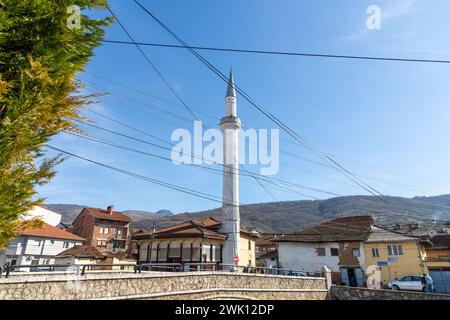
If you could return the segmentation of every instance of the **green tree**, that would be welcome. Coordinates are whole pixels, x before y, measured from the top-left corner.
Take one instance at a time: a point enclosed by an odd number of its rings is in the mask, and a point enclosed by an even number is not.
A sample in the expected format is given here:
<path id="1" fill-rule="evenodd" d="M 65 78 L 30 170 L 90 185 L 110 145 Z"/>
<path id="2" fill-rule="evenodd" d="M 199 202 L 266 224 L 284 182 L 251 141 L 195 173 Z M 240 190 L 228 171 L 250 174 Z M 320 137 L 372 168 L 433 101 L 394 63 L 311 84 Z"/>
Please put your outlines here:
<path id="1" fill-rule="evenodd" d="M 44 200 L 36 198 L 35 186 L 45 184 L 55 175 L 54 166 L 64 159 L 59 157 L 53 158 L 46 157 L 43 148 L 50 137 L 63 130 L 76 130 L 74 119 L 80 118 L 81 108 L 92 101 L 92 97 L 80 94 L 81 85 L 76 80 L 76 74 L 82 71 L 93 54 L 93 49 L 99 45 L 104 35 L 104 29 L 111 21 L 109 17 L 95 19 L 85 15 L 77 15 L 77 7 L 83 13 L 89 10 L 101 11 L 107 8 L 107 0 L 0 0 L 0 250 L 22 228 L 31 224 L 36 227 L 40 222 L 32 221 L 24 224 L 20 218 L 31 208 Z"/>

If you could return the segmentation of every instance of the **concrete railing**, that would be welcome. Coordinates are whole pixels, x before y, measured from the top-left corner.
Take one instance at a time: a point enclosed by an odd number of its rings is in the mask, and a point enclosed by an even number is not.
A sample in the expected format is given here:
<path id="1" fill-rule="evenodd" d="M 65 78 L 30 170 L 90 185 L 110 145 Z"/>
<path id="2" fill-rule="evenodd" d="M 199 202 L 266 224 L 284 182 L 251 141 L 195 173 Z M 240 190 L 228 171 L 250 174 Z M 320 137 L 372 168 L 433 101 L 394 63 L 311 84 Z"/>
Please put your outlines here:
<path id="1" fill-rule="evenodd" d="M 285 300 L 289 299 L 316 300 L 324 300 L 327 296 L 328 292 L 325 278 L 317 277 L 303 277 L 221 272 L 186 272 L 182 273 L 164 272 L 152 272 L 144 271 L 137 273 L 123 271 L 99 272 L 87 272 L 84 276 L 67 273 L 31 273 L 11 276 L 0 280 L 0 299 L 142 299 L 212 299 L 227 297 L 239 299 L 274 299 Z"/>

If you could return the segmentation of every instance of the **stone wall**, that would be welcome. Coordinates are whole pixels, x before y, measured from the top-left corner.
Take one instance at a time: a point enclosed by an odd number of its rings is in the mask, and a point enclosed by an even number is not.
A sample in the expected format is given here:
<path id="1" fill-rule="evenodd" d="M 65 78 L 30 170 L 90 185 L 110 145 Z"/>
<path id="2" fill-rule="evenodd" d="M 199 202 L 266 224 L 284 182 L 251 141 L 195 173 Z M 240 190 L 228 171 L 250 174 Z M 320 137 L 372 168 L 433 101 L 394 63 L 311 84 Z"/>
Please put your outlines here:
<path id="1" fill-rule="evenodd" d="M 56 274 L 12 275 L 9 279 L 0 279 L 0 299 L 47 299 L 51 300 L 60 299 L 216 299 L 220 298 L 247 299 L 273 299 L 286 300 L 290 299 L 321 300 L 326 298 L 327 292 L 325 278 L 296 277 L 233 273 L 225 272 L 207 272 L 175 273 L 145 272 L 138 274 L 123 272 L 110 273 L 106 272 L 96 272 L 76 277 L 75 275 L 62 273 Z"/>
<path id="2" fill-rule="evenodd" d="M 373 289 L 359 288 L 336 286 L 332 286 L 330 289 L 329 299 L 334 300 L 450 300 L 450 295 L 438 294 L 432 294 L 417 292 L 400 291 L 392 290 L 383 290 Z"/>

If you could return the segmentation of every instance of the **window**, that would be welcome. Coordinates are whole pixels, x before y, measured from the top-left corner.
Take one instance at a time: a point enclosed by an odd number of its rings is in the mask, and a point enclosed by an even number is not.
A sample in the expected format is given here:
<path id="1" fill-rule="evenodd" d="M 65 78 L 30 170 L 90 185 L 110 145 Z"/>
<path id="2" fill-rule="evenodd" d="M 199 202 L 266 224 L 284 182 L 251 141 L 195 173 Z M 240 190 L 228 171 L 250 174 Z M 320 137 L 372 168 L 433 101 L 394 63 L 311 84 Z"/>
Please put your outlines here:
<path id="1" fill-rule="evenodd" d="M 354 248 L 353 250 L 352 248 L 352 253 L 354 257 L 360 257 L 360 249 L 358 248 Z"/>
<path id="2" fill-rule="evenodd" d="M 107 241 L 105 240 L 97 240 L 97 247 L 107 247 Z"/>
<path id="3" fill-rule="evenodd" d="M 248 250 L 251 250 L 251 240 L 248 240 Z"/>
<path id="4" fill-rule="evenodd" d="M 169 257 L 180 257 L 181 255 L 181 247 L 180 243 L 174 242 L 169 244 Z"/>
<path id="5" fill-rule="evenodd" d="M 161 243 L 159 244 L 158 255 L 158 261 L 165 261 L 167 260 L 168 248 L 167 249 L 168 245 L 167 243 Z"/>
<path id="6" fill-rule="evenodd" d="M 330 248 L 331 256 L 339 256 L 339 249 L 337 248 Z"/>
<path id="7" fill-rule="evenodd" d="M 100 227 L 100 234 L 108 234 L 109 232 L 109 228 L 105 227 Z"/>
<path id="8" fill-rule="evenodd" d="M 402 282 L 411 281 L 411 277 L 409 276 L 405 277 L 403 277 L 400 281 Z"/>
<path id="9" fill-rule="evenodd" d="M 316 248 L 317 256 L 324 256 L 326 255 L 325 248 Z"/>
<path id="10" fill-rule="evenodd" d="M 401 245 L 388 245 L 387 247 L 388 251 L 388 255 L 392 256 L 399 256 L 403 255 L 403 250 Z"/>
<path id="11" fill-rule="evenodd" d="M 50 240 L 50 243 L 53 244 L 54 244 L 54 240 Z"/>
<path id="12" fill-rule="evenodd" d="M 380 257 L 379 253 L 379 249 L 377 248 L 372 248 L 372 256 L 376 258 Z"/>
<path id="13" fill-rule="evenodd" d="M 63 244 L 63 248 L 68 248 L 69 246 L 69 242 L 64 242 Z"/>

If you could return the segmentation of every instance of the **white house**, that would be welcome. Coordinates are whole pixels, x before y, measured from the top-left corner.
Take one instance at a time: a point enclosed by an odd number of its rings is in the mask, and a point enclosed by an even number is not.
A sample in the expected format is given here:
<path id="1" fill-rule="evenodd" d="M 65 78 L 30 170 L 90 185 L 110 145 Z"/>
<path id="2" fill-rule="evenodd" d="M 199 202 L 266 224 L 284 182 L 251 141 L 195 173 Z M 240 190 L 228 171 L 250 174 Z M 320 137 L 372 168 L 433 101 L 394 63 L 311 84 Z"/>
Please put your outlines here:
<path id="1" fill-rule="evenodd" d="M 338 284 L 357 286 L 364 286 L 365 259 L 363 241 L 365 241 L 369 235 L 373 221 L 370 216 L 356 216 L 352 217 L 343 217 L 328 221 L 322 223 L 294 233 L 274 238 L 278 246 L 278 263 L 280 268 L 315 273 L 322 272 L 324 266 L 327 266 L 332 272 L 333 281 Z"/>
<path id="2" fill-rule="evenodd" d="M 22 218 L 24 220 L 29 220 L 37 218 L 52 226 L 57 226 L 61 221 L 61 214 L 51 211 L 43 207 L 39 206 L 35 206 L 25 214 Z"/>
<path id="3" fill-rule="evenodd" d="M 9 242 L 5 250 L 0 252 L 0 265 L 3 265 L 7 262 L 13 265 L 44 265 L 53 264 L 55 256 L 63 251 L 76 245 L 81 245 L 84 239 L 78 236 L 61 229 L 55 227 L 45 222 L 42 228 L 29 228 L 22 231 L 18 237 Z M 35 271 L 31 268 L 23 268 L 19 271 Z"/>

